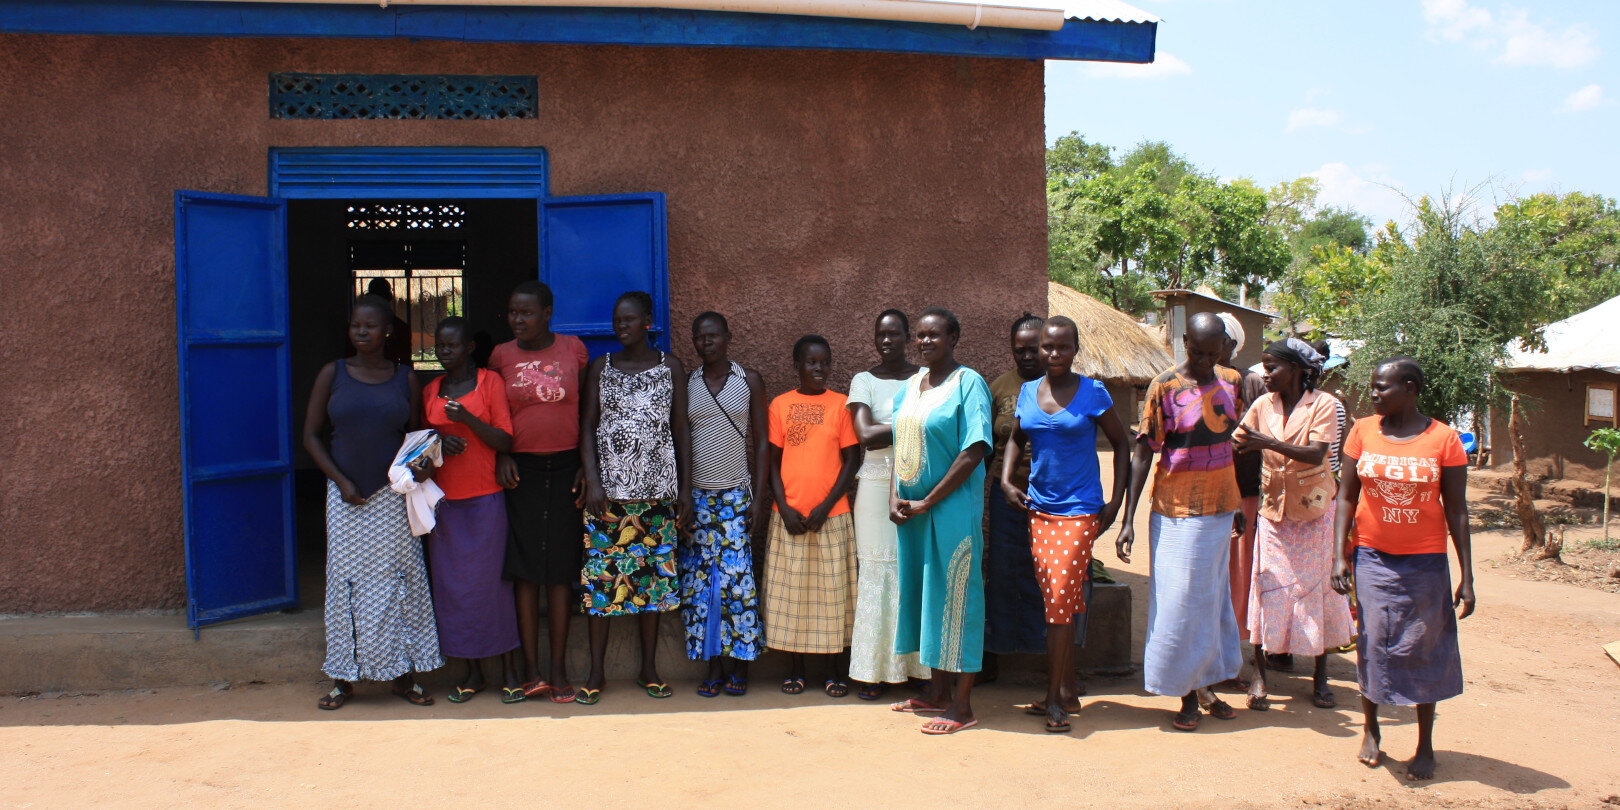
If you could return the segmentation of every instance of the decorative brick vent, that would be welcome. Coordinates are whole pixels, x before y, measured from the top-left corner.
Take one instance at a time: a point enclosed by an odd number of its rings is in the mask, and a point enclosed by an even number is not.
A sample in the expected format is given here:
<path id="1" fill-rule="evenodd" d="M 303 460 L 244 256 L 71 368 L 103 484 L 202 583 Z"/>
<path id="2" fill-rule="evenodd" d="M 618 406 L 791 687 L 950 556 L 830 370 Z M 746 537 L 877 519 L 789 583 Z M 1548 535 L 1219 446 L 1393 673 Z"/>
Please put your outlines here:
<path id="1" fill-rule="evenodd" d="M 274 73 L 269 76 L 270 117 L 278 119 L 409 119 L 432 120 L 530 119 L 536 118 L 537 76 Z"/>

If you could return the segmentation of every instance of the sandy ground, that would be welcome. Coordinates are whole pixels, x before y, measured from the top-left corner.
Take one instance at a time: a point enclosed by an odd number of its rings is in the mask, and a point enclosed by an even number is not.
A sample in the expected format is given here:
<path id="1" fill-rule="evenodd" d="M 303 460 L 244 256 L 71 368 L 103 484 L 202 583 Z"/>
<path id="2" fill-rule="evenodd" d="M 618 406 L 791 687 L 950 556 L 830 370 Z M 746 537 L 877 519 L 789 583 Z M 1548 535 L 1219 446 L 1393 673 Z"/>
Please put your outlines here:
<path id="1" fill-rule="evenodd" d="M 1174 700 L 1143 694 L 1139 677 L 1093 680 L 1073 734 L 1051 735 L 1014 707 L 1039 695 L 1034 674 L 1013 673 L 974 693 L 982 727 L 944 738 L 923 736 L 916 719 L 852 698 L 834 701 L 815 691 L 793 698 L 774 691 L 773 672 L 756 671 L 752 695 L 701 699 L 683 682 L 672 700 L 654 701 L 628 683 L 613 683 L 595 708 L 530 702 L 508 708 L 486 693 L 463 705 L 408 706 L 372 684 L 339 713 L 317 711 L 313 702 L 327 687 L 314 673 L 307 683 L 0 699 L 0 807 L 119 806 L 393 806 L 454 799 L 602 806 L 842 806 L 849 807 L 1110 805 L 1114 806 L 1599 807 L 1620 791 L 1620 672 L 1599 646 L 1620 639 L 1620 595 L 1563 584 L 1513 579 L 1480 564 L 1477 574 L 1478 613 L 1461 624 L 1467 692 L 1440 706 L 1436 739 L 1439 767 L 1434 783 L 1409 785 L 1400 764 L 1415 744 L 1414 715 L 1407 708 L 1388 711 L 1384 728 L 1386 764 L 1369 770 L 1354 761 L 1360 726 L 1352 656 L 1335 656 L 1331 671 L 1341 710 L 1311 707 L 1308 675 L 1285 676 L 1272 684 L 1275 709 L 1222 722 L 1208 717 L 1193 735 L 1169 730 Z M 1134 564 L 1119 564 L 1110 549 L 1099 553 L 1121 580 L 1137 587 L 1137 643 L 1145 616 L 1146 525 Z M 1494 531 L 1476 536 L 1480 559 L 1502 555 L 1518 543 L 1515 532 Z"/>

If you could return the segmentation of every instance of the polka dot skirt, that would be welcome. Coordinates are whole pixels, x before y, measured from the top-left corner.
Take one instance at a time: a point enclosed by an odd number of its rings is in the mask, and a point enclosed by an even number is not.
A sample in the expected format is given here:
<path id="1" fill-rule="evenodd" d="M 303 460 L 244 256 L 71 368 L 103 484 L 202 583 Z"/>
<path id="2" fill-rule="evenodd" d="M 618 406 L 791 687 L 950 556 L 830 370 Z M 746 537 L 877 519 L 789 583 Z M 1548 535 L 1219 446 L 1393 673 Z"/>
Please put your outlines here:
<path id="1" fill-rule="evenodd" d="M 1030 511 L 1030 535 L 1037 576 L 1043 591 L 1046 621 L 1050 624 L 1070 624 L 1074 613 L 1085 612 L 1082 587 L 1089 568 L 1098 525 L 1097 515 L 1062 517 Z"/>

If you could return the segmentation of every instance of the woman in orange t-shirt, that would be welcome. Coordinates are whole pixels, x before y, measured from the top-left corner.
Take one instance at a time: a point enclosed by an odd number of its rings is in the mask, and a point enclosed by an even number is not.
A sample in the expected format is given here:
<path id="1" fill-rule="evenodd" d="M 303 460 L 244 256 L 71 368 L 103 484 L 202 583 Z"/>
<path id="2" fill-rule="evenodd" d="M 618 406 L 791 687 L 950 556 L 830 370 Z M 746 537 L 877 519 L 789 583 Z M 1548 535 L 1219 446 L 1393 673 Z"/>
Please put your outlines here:
<path id="1" fill-rule="evenodd" d="M 1338 494 L 1333 587 L 1342 594 L 1354 586 L 1360 607 L 1357 636 L 1358 674 L 1364 718 L 1364 738 L 1358 760 L 1372 768 L 1381 760 L 1378 705 L 1416 705 L 1419 737 L 1416 753 L 1407 765 L 1408 780 L 1432 779 L 1435 764 L 1432 737 L 1436 702 L 1461 694 L 1463 687 L 1456 621 L 1473 613 L 1475 602 L 1466 498 L 1467 459 L 1455 429 L 1418 412 L 1416 401 L 1424 383 L 1422 368 L 1410 357 L 1395 357 L 1378 364 L 1371 378 L 1371 395 L 1378 415 L 1357 420 L 1344 443 L 1345 471 Z M 1462 578 L 1453 594 L 1446 551 L 1448 533 L 1457 550 Z M 1354 581 L 1346 553 L 1354 530 Z"/>

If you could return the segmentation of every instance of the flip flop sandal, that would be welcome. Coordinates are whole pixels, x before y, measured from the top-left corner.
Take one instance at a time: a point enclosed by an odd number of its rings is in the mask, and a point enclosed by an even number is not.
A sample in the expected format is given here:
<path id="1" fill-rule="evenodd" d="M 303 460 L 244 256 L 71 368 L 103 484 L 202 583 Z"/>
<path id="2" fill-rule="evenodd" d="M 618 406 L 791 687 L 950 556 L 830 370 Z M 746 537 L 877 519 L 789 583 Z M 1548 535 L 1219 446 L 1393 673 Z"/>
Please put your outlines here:
<path id="1" fill-rule="evenodd" d="M 1326 690 L 1313 692 L 1312 699 L 1313 705 L 1319 708 L 1329 709 L 1336 708 L 1337 704 L 1336 697 L 1330 688 Z"/>
<path id="2" fill-rule="evenodd" d="M 1235 710 L 1221 699 L 1217 698 L 1206 709 L 1210 716 L 1214 717 L 1221 720 L 1234 720 L 1237 716 Z"/>
<path id="3" fill-rule="evenodd" d="M 502 687 L 501 703 L 506 704 L 512 704 L 524 702 L 528 699 L 521 687 Z"/>
<path id="4" fill-rule="evenodd" d="M 945 708 L 932 705 L 914 697 L 906 700 L 890 704 L 893 712 L 908 713 L 919 715 L 931 715 L 944 713 Z"/>
<path id="5" fill-rule="evenodd" d="M 701 680 L 697 689 L 697 694 L 702 697 L 709 698 L 713 698 L 718 696 L 722 688 L 722 681 L 718 679 L 712 680 Z"/>
<path id="6" fill-rule="evenodd" d="M 352 695 L 352 691 L 343 689 L 335 686 L 330 692 L 318 701 L 318 708 L 324 710 L 335 710 L 341 707 Z"/>
<path id="7" fill-rule="evenodd" d="M 785 678 L 781 686 L 781 690 L 784 694 L 793 695 L 797 695 L 803 693 L 806 686 L 805 678 L 799 677 L 797 678 Z"/>
<path id="8" fill-rule="evenodd" d="M 542 679 L 536 679 L 523 684 L 521 688 L 526 698 L 535 698 L 546 695 L 551 692 L 553 688 L 549 683 Z"/>
<path id="9" fill-rule="evenodd" d="M 576 690 L 570 686 L 557 687 L 553 686 L 550 691 L 549 700 L 555 704 L 564 704 L 576 702 L 577 696 Z"/>
<path id="10" fill-rule="evenodd" d="M 447 700 L 452 703 L 458 704 L 466 702 L 479 693 L 483 691 L 483 687 L 475 689 L 462 686 L 454 686 L 447 696 Z"/>
<path id="11" fill-rule="evenodd" d="M 639 687 L 643 688 L 650 697 L 661 699 L 673 696 L 673 691 L 665 682 L 646 682 L 639 679 L 636 682 Z"/>
<path id="12" fill-rule="evenodd" d="M 413 684 L 410 688 L 403 690 L 394 689 L 392 693 L 396 696 L 414 705 L 421 706 L 430 706 L 434 704 L 434 699 L 426 693 L 419 684 Z"/>
<path id="13" fill-rule="evenodd" d="M 1174 714 L 1172 721 L 1172 727 L 1177 730 L 1187 732 L 1195 731 L 1198 727 L 1202 716 L 1196 711 L 1182 711 Z"/>
<path id="14" fill-rule="evenodd" d="M 587 687 L 579 687 L 576 691 L 576 697 L 575 702 L 584 705 L 594 705 L 600 700 L 602 691 L 601 689 L 594 689 Z"/>
<path id="15" fill-rule="evenodd" d="M 824 691 L 828 696 L 836 699 L 846 697 L 849 693 L 850 689 L 850 685 L 846 682 L 835 679 L 829 679 L 824 682 Z"/>
<path id="16" fill-rule="evenodd" d="M 1045 730 L 1049 733 L 1067 733 L 1071 731 L 1071 724 L 1068 719 L 1069 714 L 1060 707 L 1058 707 L 1055 712 L 1046 712 Z"/>
<path id="17" fill-rule="evenodd" d="M 748 678 L 740 678 L 733 675 L 727 678 L 723 689 L 728 696 L 743 696 L 747 694 L 748 688 Z"/>
<path id="18" fill-rule="evenodd" d="M 953 734 L 979 725 L 977 719 L 962 723 L 942 718 L 935 718 L 924 725 L 921 730 L 923 734 L 939 736 Z"/>
<path id="19" fill-rule="evenodd" d="M 1268 696 L 1252 695 L 1247 695 L 1246 700 L 1247 708 L 1254 711 L 1268 711 L 1271 707 L 1271 702 Z"/>
<path id="20" fill-rule="evenodd" d="M 884 696 L 888 689 L 887 684 L 869 684 L 859 689 L 856 693 L 857 698 L 866 701 L 875 701 Z"/>

